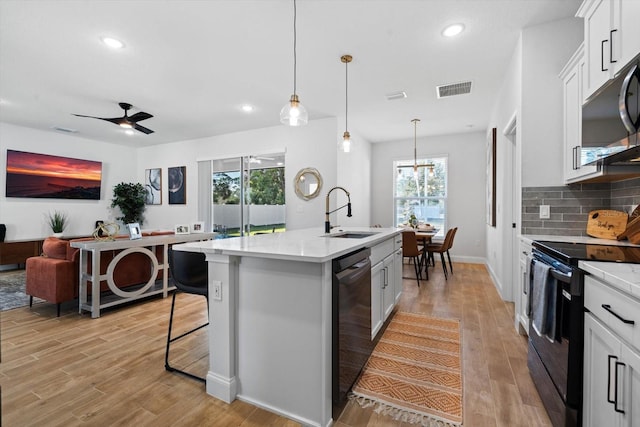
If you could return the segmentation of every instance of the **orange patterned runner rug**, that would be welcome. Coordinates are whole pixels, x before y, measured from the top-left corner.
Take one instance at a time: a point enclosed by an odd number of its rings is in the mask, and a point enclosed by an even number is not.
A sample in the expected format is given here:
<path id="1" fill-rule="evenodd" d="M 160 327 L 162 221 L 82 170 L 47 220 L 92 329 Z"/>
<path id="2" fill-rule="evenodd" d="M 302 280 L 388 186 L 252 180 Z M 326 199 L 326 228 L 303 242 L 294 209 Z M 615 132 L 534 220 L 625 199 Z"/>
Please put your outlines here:
<path id="1" fill-rule="evenodd" d="M 397 312 L 389 324 L 375 348 L 353 389 L 351 398 L 356 400 L 362 407 L 375 406 L 376 412 L 392 416 L 396 420 L 428 426 L 462 426 L 462 380 L 461 365 L 460 324 L 459 320 L 437 318 L 406 312 Z"/>

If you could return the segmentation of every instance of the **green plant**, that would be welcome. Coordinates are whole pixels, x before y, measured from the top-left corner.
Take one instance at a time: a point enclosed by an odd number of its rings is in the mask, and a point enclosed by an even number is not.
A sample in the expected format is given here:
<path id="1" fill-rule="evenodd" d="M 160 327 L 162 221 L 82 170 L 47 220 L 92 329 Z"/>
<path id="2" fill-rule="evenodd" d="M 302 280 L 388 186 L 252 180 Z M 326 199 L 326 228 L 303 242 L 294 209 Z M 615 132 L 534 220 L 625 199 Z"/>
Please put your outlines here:
<path id="1" fill-rule="evenodd" d="M 53 233 L 62 233 L 66 227 L 68 223 L 68 218 L 65 212 L 56 211 L 48 214 L 47 219 L 49 225 Z"/>
<path id="2" fill-rule="evenodd" d="M 144 219 L 143 215 L 146 207 L 145 203 L 146 195 L 146 190 L 142 184 L 138 183 L 126 183 L 122 182 L 114 186 L 113 191 L 114 194 L 111 202 L 111 207 L 118 207 L 123 215 L 115 219 L 120 220 L 125 224 L 138 222 L 142 226 Z"/>

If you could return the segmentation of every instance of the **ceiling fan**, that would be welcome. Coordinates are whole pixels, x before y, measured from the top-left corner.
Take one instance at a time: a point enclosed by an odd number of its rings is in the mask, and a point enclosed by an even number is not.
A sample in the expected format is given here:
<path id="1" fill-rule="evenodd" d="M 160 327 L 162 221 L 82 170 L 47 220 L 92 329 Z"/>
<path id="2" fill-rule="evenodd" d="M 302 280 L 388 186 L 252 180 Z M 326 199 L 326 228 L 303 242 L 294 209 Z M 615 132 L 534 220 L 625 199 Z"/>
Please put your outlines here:
<path id="1" fill-rule="evenodd" d="M 134 129 L 146 134 L 150 134 L 155 131 L 144 127 L 138 124 L 137 122 L 154 117 L 150 114 L 145 112 L 139 112 L 129 117 L 127 112 L 131 109 L 132 104 L 120 102 L 119 105 L 124 111 L 124 116 L 116 118 L 107 118 L 75 114 L 72 114 L 79 117 L 93 118 L 107 121 L 118 125 L 124 128 Z"/>

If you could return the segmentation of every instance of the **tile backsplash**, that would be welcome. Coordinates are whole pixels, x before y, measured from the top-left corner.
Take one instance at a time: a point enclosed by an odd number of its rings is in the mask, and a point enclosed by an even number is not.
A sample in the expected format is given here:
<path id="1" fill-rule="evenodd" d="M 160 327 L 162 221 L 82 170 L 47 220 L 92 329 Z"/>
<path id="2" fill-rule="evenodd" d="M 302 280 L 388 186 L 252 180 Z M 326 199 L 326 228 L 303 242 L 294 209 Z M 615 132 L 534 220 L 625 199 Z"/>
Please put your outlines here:
<path id="1" fill-rule="evenodd" d="M 522 189 L 522 223 L 521 234 L 551 235 L 586 236 L 586 228 L 589 212 L 597 209 L 606 209 L 621 210 L 629 213 L 640 204 L 640 178 L 613 183 L 591 184 L 575 184 L 553 187 L 526 187 Z M 550 205 L 550 219 L 539 219 L 540 205 Z"/>

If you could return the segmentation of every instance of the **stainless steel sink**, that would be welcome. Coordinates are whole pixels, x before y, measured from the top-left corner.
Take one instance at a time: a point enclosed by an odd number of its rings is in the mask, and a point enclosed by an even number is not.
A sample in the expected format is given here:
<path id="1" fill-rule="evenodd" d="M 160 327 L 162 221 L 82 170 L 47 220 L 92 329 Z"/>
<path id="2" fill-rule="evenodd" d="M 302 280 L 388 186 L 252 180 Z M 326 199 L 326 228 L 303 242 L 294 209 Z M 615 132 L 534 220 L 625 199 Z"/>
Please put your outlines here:
<path id="1" fill-rule="evenodd" d="M 356 239 L 368 237 L 377 234 L 377 232 L 342 232 L 344 233 L 335 234 L 331 234 L 325 237 L 338 238 L 352 238 Z"/>

